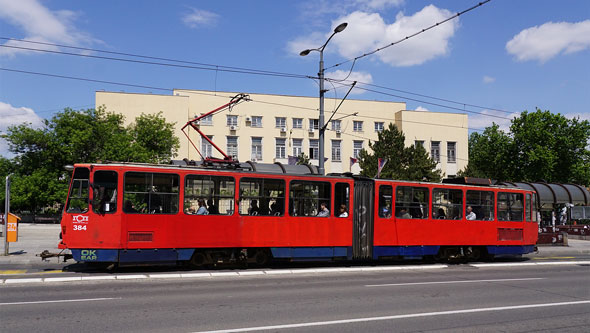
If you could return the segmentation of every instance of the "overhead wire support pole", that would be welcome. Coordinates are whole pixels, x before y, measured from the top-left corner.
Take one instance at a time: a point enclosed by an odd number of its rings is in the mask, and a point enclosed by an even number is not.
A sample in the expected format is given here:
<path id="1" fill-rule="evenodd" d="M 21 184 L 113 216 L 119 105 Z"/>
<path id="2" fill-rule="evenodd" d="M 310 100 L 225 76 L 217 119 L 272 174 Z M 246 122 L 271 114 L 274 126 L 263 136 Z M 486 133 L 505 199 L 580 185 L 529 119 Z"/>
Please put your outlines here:
<path id="1" fill-rule="evenodd" d="M 8 216 L 10 209 L 10 188 L 11 186 L 10 179 L 13 174 L 12 173 L 8 175 L 7 175 L 5 179 L 5 205 L 4 228 L 3 232 L 4 242 L 4 256 L 8 256 L 9 254 L 8 231 Z"/>
<path id="2" fill-rule="evenodd" d="M 320 130 L 323 131 L 326 129 L 329 123 L 332 119 L 340 107 L 346 99 L 354 87 L 356 85 L 357 81 L 354 81 L 349 90 L 346 94 L 342 99 L 339 104 L 336 108 L 332 113 L 332 114 L 328 120 Z"/>

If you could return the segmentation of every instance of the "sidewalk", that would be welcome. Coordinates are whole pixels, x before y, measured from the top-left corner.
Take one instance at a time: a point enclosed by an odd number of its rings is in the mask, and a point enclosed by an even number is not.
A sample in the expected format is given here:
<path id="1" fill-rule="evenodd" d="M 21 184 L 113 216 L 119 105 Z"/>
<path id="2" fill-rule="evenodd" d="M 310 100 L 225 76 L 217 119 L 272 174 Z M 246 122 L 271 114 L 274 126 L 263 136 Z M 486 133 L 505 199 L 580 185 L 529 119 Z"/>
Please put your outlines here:
<path id="1" fill-rule="evenodd" d="M 590 254 L 590 240 L 568 239 L 568 246 L 546 245 L 542 246 L 538 246 L 539 255 L 547 255 L 572 254 Z"/>
<path id="2" fill-rule="evenodd" d="M 0 265 L 5 264 L 12 264 L 19 263 L 21 264 L 42 263 L 42 258 L 35 256 L 45 250 L 56 253 L 60 251 L 57 246 L 59 242 L 60 224 L 37 224 L 19 223 L 18 242 L 9 243 L 9 256 L 3 256 L 4 252 L 4 237 L 0 238 Z M 48 261 L 55 264 L 58 259 L 52 258 Z"/>

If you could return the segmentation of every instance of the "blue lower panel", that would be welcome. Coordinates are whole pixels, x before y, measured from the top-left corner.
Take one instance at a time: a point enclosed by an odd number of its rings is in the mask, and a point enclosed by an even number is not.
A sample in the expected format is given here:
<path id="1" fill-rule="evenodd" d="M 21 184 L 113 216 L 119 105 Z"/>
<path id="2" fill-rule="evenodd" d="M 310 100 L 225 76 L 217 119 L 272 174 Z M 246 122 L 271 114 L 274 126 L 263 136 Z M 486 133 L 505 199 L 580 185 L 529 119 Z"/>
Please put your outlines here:
<path id="1" fill-rule="evenodd" d="M 78 261 L 95 262 L 117 262 L 119 255 L 119 250 L 113 249 L 73 249 L 71 250 L 74 260 Z"/>
<path id="2" fill-rule="evenodd" d="M 523 246 L 487 246 L 487 248 L 488 254 L 497 255 L 512 255 L 525 254 L 530 253 L 534 251 L 534 245 L 527 245 Z"/>
<path id="3" fill-rule="evenodd" d="M 298 247 L 280 248 L 276 247 L 270 249 L 274 258 L 322 258 L 343 257 L 347 257 L 348 253 L 348 247 Z"/>
<path id="4" fill-rule="evenodd" d="M 401 256 L 410 257 L 430 255 L 435 255 L 439 252 L 440 246 L 375 246 L 373 249 L 373 259 L 379 259 L 379 257 Z"/>
<path id="5" fill-rule="evenodd" d="M 74 260 L 78 261 L 93 262 L 148 262 L 179 261 L 190 260 L 194 252 L 194 249 L 139 249 L 124 250 L 112 249 L 73 249 L 71 250 Z"/>

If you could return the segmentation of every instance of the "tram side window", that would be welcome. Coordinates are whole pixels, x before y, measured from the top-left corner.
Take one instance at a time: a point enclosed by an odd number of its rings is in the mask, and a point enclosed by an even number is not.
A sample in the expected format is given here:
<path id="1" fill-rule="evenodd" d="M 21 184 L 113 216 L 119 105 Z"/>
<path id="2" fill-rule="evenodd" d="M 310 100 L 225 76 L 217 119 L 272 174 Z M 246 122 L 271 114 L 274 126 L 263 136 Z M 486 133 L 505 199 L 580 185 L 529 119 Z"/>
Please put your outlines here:
<path id="1" fill-rule="evenodd" d="M 532 221 L 539 222 L 540 222 L 540 214 L 537 209 L 537 195 L 538 194 L 534 193 L 532 195 L 531 207 L 532 217 Z"/>
<path id="2" fill-rule="evenodd" d="M 199 208 L 199 200 L 202 200 L 209 215 L 232 215 L 234 210 L 234 203 L 235 181 L 233 177 L 202 175 L 189 175 L 185 177 L 184 198 L 184 211 L 188 214 L 196 214 Z"/>
<path id="3" fill-rule="evenodd" d="M 497 202 L 498 216 L 498 220 L 503 221 L 523 221 L 524 210 L 523 201 L 523 194 L 519 193 L 499 192 Z"/>
<path id="4" fill-rule="evenodd" d="M 436 188 L 433 189 L 432 206 L 432 213 L 434 218 L 441 219 L 449 219 L 457 220 L 462 218 L 463 206 L 463 195 L 462 190 Z"/>
<path id="5" fill-rule="evenodd" d="M 290 186 L 290 193 L 289 210 L 291 216 L 324 216 L 320 212 L 320 207 L 322 203 L 326 205 L 328 210 L 331 205 L 331 184 L 328 182 L 306 181 L 291 181 Z"/>
<path id="6" fill-rule="evenodd" d="M 395 211 L 396 217 L 401 218 L 423 219 L 428 218 L 428 207 L 429 197 L 428 188 L 421 187 L 397 186 L 396 190 Z"/>
<path id="7" fill-rule="evenodd" d="M 156 214 L 174 214 L 178 212 L 179 190 L 179 176 L 175 174 L 147 173 L 146 172 L 126 172 L 124 182 L 124 205 L 123 209 L 125 213 Z"/>
<path id="8" fill-rule="evenodd" d="M 466 193 L 466 210 L 470 207 L 472 208 L 472 212 L 475 214 L 475 218 L 472 220 L 479 220 L 494 221 L 494 193 L 491 191 L 484 191 L 468 190 Z M 467 216 L 468 220 L 470 218 Z"/>
<path id="9" fill-rule="evenodd" d="M 76 168 L 73 174 L 72 178 L 71 187 L 66 208 L 66 212 L 71 213 L 84 213 L 88 211 L 89 197 L 89 169 L 85 168 Z"/>
<path id="10" fill-rule="evenodd" d="M 241 215 L 276 216 L 280 216 L 284 215 L 285 192 L 285 181 L 278 179 L 252 178 L 242 178 L 240 181 L 240 192 L 239 211 Z"/>
<path id="11" fill-rule="evenodd" d="M 350 189 L 350 185 L 347 183 L 335 183 L 334 203 L 333 216 L 338 217 L 349 217 L 349 207 Z"/>
<path id="12" fill-rule="evenodd" d="M 392 192 L 393 194 L 392 186 L 388 185 L 381 185 L 379 188 L 379 209 L 378 213 L 379 217 L 384 218 L 391 218 L 392 214 Z"/>
<path id="13" fill-rule="evenodd" d="M 118 174 L 113 171 L 95 171 L 93 179 L 93 198 L 92 207 L 94 212 L 98 214 L 113 213 L 117 210 L 117 192 Z"/>
<path id="14" fill-rule="evenodd" d="M 531 221 L 532 219 L 532 205 L 531 194 L 526 194 L 526 217 L 525 215 L 526 221 Z"/>

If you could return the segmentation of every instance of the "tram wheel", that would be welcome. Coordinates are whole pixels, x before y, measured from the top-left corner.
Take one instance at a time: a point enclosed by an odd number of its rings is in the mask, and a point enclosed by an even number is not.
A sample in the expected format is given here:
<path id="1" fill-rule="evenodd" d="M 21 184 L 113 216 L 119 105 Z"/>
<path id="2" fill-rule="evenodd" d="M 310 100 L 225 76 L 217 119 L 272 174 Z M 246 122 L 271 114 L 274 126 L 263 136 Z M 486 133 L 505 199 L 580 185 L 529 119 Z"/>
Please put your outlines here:
<path id="1" fill-rule="evenodd" d="M 267 251 L 263 250 L 258 250 L 255 255 L 254 257 L 256 265 L 263 266 L 269 263 L 270 259 L 269 255 L 268 255 Z"/>
<path id="2" fill-rule="evenodd" d="M 191 259 L 191 265 L 195 267 L 200 268 L 204 267 L 207 261 L 206 257 L 203 253 L 199 252 L 195 252 L 197 253 L 194 253 Z"/>

